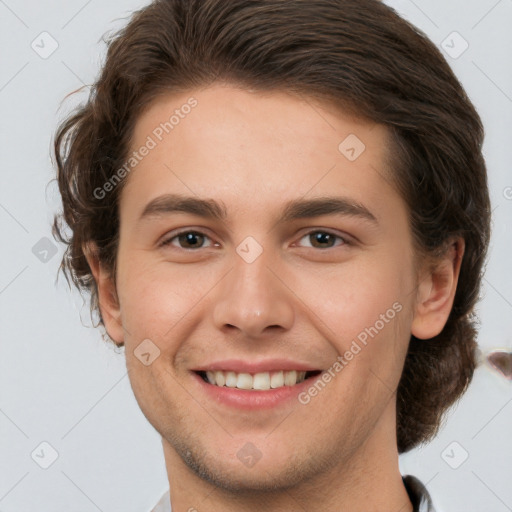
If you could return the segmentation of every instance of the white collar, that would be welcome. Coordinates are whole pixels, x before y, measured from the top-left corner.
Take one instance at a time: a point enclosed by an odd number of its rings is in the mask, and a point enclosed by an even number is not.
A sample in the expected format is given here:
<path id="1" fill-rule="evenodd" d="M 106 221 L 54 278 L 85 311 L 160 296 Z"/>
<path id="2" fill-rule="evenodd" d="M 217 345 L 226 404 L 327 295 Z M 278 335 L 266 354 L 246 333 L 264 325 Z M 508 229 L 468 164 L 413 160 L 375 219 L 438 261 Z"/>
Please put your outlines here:
<path id="1" fill-rule="evenodd" d="M 150 512 L 172 512 L 170 501 L 170 492 L 168 489 L 160 499 L 156 505 L 152 508 Z"/>

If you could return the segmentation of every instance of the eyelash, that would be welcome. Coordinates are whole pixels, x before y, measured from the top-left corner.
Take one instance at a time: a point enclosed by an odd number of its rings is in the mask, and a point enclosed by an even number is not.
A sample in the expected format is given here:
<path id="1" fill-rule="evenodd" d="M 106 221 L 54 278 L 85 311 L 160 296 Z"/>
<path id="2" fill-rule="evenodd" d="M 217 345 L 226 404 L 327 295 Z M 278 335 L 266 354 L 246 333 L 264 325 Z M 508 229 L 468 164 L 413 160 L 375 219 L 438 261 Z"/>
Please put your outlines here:
<path id="1" fill-rule="evenodd" d="M 326 234 L 334 237 L 342 241 L 342 243 L 335 245 L 331 247 L 323 248 L 316 248 L 322 251 L 342 246 L 349 246 L 353 244 L 345 237 L 344 237 L 325 229 L 314 229 L 301 236 L 300 240 L 306 237 L 310 236 L 314 234 Z M 199 231 L 189 229 L 178 232 L 167 238 L 162 241 L 159 246 L 163 247 L 171 245 L 172 241 L 183 235 L 191 233 L 197 235 L 210 239 L 208 235 Z M 186 251 L 195 251 L 199 249 L 203 249 L 204 247 L 195 248 L 191 248 L 175 247 L 179 249 Z M 315 249 L 312 245 L 309 248 Z"/>

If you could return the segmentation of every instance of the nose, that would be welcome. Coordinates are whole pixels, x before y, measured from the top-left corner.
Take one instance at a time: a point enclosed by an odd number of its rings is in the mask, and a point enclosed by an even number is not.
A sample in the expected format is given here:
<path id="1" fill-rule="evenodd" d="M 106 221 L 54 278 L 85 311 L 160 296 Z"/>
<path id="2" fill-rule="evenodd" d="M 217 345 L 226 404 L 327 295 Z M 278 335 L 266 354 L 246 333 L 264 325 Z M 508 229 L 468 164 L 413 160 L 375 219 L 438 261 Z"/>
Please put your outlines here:
<path id="1" fill-rule="evenodd" d="M 280 277 L 278 271 L 267 264 L 267 260 L 262 255 L 252 263 L 248 263 L 236 255 L 234 267 L 221 282 L 216 299 L 213 314 L 213 319 L 216 327 L 221 330 L 237 330 L 246 337 L 254 339 L 262 336 L 266 333 L 289 330 L 292 326 L 294 321 L 294 310 L 292 306 L 293 294 Z"/>

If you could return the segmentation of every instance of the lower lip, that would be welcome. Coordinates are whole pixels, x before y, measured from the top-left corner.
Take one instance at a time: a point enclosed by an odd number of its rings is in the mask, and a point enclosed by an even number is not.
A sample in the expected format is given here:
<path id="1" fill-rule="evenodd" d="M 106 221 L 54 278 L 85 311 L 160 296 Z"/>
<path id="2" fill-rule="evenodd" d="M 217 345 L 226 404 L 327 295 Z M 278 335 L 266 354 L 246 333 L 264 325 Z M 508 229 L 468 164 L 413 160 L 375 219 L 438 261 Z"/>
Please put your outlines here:
<path id="1" fill-rule="evenodd" d="M 294 399 L 298 401 L 298 395 L 313 384 L 320 375 L 307 379 L 300 383 L 292 386 L 283 386 L 279 388 L 264 390 L 246 390 L 235 388 L 217 386 L 205 382 L 201 376 L 193 372 L 193 376 L 207 395 L 217 402 L 240 409 L 250 410 L 269 409 L 281 406 Z"/>

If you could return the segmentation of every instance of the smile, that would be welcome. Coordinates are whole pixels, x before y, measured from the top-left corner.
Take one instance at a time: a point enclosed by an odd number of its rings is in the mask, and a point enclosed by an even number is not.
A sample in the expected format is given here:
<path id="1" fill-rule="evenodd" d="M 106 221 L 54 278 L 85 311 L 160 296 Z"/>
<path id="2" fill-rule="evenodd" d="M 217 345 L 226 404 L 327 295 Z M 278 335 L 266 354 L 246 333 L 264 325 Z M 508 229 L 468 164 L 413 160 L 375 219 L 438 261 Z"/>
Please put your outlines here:
<path id="1" fill-rule="evenodd" d="M 301 383 L 308 378 L 313 377 L 321 373 L 320 371 L 311 371 L 283 370 L 267 372 L 252 373 L 218 370 L 216 371 L 202 371 L 198 372 L 204 381 L 214 386 L 231 388 L 235 388 L 243 390 L 265 390 L 276 389 L 288 386 L 293 386 Z"/>

